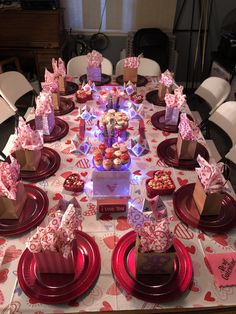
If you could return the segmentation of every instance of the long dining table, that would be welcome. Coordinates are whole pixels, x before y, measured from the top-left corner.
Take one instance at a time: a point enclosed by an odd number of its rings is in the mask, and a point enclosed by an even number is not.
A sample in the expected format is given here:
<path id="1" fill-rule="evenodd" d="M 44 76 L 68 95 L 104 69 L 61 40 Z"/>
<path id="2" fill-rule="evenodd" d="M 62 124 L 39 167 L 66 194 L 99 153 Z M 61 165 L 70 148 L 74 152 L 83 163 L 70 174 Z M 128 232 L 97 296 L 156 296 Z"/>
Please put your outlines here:
<path id="1" fill-rule="evenodd" d="M 38 182 L 23 182 L 33 188 L 37 187 L 45 192 L 49 201 L 48 210 L 45 217 L 39 226 L 45 227 L 52 218 L 58 208 L 58 203 L 62 198 L 69 201 L 74 195 L 82 210 L 82 218 L 81 231 L 91 237 L 98 247 L 101 260 L 101 268 L 98 277 L 79 297 L 71 301 L 60 304 L 47 304 L 25 294 L 18 282 L 17 269 L 21 257 L 26 248 L 25 244 L 28 238 L 36 232 L 36 224 L 29 230 L 23 231 L 15 235 L 0 235 L 0 313 L 68 313 L 91 312 L 129 311 L 170 312 L 205 312 L 234 313 L 236 309 L 236 286 L 218 288 L 206 261 L 206 254 L 231 252 L 236 250 L 236 230 L 234 226 L 229 230 L 211 232 L 192 227 L 179 219 L 175 212 L 173 202 L 173 195 L 161 196 L 166 206 L 170 223 L 170 228 L 174 236 L 185 248 L 190 258 L 193 271 L 191 281 L 188 288 L 177 298 L 167 301 L 149 302 L 135 297 L 115 281 L 112 271 L 112 255 L 115 248 L 120 239 L 133 230 L 127 222 L 127 213 L 115 213 L 97 214 L 96 201 L 92 195 L 91 180 L 94 169 L 92 158 L 92 152 L 99 144 L 99 138 L 96 117 L 86 122 L 85 136 L 92 146 L 87 154 L 72 153 L 72 140 L 79 130 L 78 125 L 78 108 L 85 106 L 76 102 L 75 94 L 66 97 L 76 103 L 73 111 L 59 117 L 69 125 L 69 130 L 66 136 L 56 141 L 45 143 L 45 147 L 55 150 L 60 156 L 60 165 L 56 173 Z M 145 195 L 145 182 L 151 172 L 161 169 L 169 171 L 176 186 L 176 190 L 195 183 L 197 177 L 194 169 L 180 169 L 169 166 L 157 156 L 157 146 L 164 141 L 177 137 L 177 133 L 171 133 L 157 129 L 152 125 L 151 118 L 155 113 L 165 109 L 163 107 L 154 105 L 146 100 L 145 96 L 148 92 L 157 89 L 157 79 L 149 77 L 146 85 L 137 88 L 138 94 L 144 95 L 143 106 L 143 116 L 145 127 L 145 133 L 149 148 L 149 152 L 139 157 L 131 155 L 130 172 L 130 202 L 134 207 L 142 202 Z M 72 173 L 78 173 L 85 182 L 85 192 L 74 194 L 64 191 L 63 184 L 66 177 Z M 134 118 L 129 120 L 128 134 L 127 141 L 139 134 L 139 120 Z M 93 109 L 98 118 L 104 110 L 104 106 L 98 103 L 96 99 L 88 101 L 87 105 Z M 97 87 L 98 92 L 101 88 L 108 89 L 118 85 L 114 80 L 112 83 L 101 87 Z M 207 149 L 205 140 L 201 133 L 198 140 Z M 39 289 L 43 289 L 40 285 L 40 278 L 35 274 L 34 280 L 38 281 Z M 186 103 L 184 110 L 191 115 Z M 97 262 L 98 255 L 95 254 L 94 266 Z M 182 197 L 180 194 L 179 201 L 181 206 Z M 209 150 L 210 160 L 212 160 L 211 152 Z M 29 274 L 36 273 L 33 269 Z M 189 193 L 188 189 L 184 193 Z M 85 246 L 85 250 L 90 248 Z"/>

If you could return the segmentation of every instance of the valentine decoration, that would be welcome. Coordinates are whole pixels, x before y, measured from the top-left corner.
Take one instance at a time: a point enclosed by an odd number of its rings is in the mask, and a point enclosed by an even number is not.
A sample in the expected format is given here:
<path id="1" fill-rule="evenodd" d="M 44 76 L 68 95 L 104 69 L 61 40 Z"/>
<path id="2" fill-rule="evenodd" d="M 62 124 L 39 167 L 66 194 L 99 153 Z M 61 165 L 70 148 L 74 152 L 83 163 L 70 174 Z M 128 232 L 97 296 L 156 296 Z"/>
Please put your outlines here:
<path id="1" fill-rule="evenodd" d="M 38 130 L 42 130 L 44 135 L 50 135 L 52 132 L 55 126 L 55 118 L 53 104 L 51 94 L 43 92 L 40 92 L 39 96 L 36 97 L 35 123 L 36 129 Z"/>
<path id="2" fill-rule="evenodd" d="M 174 94 L 170 94 L 169 92 L 166 93 L 164 99 L 166 104 L 165 117 L 165 124 L 168 125 L 177 125 L 179 120 L 179 115 L 182 107 L 186 100 L 186 95 L 183 95 L 183 88 L 184 87 L 180 86 L 174 90 Z"/>
<path id="3" fill-rule="evenodd" d="M 101 81 L 101 65 L 103 58 L 101 54 L 97 51 L 96 50 L 92 50 L 92 52 L 87 54 L 88 63 L 87 70 L 87 79 L 92 81 L 99 82 Z"/>
<path id="4" fill-rule="evenodd" d="M 173 78 L 174 74 L 175 73 L 172 73 L 168 70 L 166 70 L 163 74 L 162 72 L 160 78 L 159 82 L 158 93 L 157 95 L 160 101 L 163 101 L 166 93 L 167 91 L 170 92 L 171 90 L 171 88 L 174 82 Z"/>

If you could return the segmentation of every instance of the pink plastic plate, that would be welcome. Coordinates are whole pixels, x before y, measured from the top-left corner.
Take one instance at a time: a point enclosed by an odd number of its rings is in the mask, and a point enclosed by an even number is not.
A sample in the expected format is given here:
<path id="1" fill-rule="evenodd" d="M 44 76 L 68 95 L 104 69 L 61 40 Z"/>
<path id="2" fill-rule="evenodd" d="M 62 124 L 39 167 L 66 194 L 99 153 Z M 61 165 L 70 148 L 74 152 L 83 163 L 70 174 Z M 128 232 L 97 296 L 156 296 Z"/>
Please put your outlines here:
<path id="1" fill-rule="evenodd" d="M 91 288 L 95 283 L 99 275 L 101 266 L 101 262 L 99 250 L 97 244 L 90 236 L 83 232 L 78 231 L 77 236 L 77 261 L 75 267 L 75 274 L 41 274 L 37 271 L 37 267 L 35 261 L 34 256 L 27 248 L 23 253 L 19 261 L 17 272 L 19 284 L 26 295 L 31 298 L 45 304 L 56 304 L 65 303 L 75 299 L 81 296 Z"/>
<path id="2" fill-rule="evenodd" d="M 204 231 L 215 232 L 224 232 L 235 226 L 236 226 L 236 203 L 234 199 L 230 195 L 226 193 L 222 203 L 220 214 L 216 216 L 200 216 L 195 203 L 192 196 L 194 188 L 194 183 L 180 187 L 174 194 L 173 203 L 175 212 L 180 220 L 193 227 Z"/>
<path id="3" fill-rule="evenodd" d="M 192 170 L 199 166 L 197 161 L 196 158 L 199 153 L 204 159 L 209 160 L 209 154 L 207 150 L 203 145 L 199 143 L 197 144 L 195 156 L 193 160 L 179 160 L 177 156 L 176 148 L 177 138 L 171 138 L 163 141 L 158 145 L 157 149 L 157 153 L 159 157 L 163 162 L 169 166 L 181 169 L 185 169 Z"/>
<path id="4" fill-rule="evenodd" d="M 36 226 L 39 225 L 44 218 L 47 213 L 48 207 L 48 198 L 45 192 L 36 186 L 28 184 L 24 184 L 27 195 L 27 198 L 24 207 L 20 216 L 18 220 L 6 219 L 0 219 L 0 236 L 12 236 L 23 233 Z"/>
<path id="5" fill-rule="evenodd" d="M 50 135 L 45 135 L 43 136 L 44 140 L 45 143 L 49 142 L 53 142 L 58 140 L 66 136 L 69 130 L 69 126 L 67 122 L 61 119 L 57 118 L 55 118 L 55 125 Z M 31 128 L 35 130 L 35 120 L 32 120 L 27 123 L 29 123 Z"/>
<path id="6" fill-rule="evenodd" d="M 147 302 L 159 303 L 160 302 L 171 301 L 183 294 L 190 285 L 192 278 L 192 264 L 191 259 L 184 245 L 177 239 L 174 240 L 174 247 L 176 251 L 176 256 L 173 273 L 168 275 L 142 275 L 136 276 L 135 263 L 135 247 L 136 233 L 132 231 L 123 236 L 118 242 L 113 252 L 112 259 L 112 271 L 115 278 L 119 285 L 130 295 L 132 295 Z"/>

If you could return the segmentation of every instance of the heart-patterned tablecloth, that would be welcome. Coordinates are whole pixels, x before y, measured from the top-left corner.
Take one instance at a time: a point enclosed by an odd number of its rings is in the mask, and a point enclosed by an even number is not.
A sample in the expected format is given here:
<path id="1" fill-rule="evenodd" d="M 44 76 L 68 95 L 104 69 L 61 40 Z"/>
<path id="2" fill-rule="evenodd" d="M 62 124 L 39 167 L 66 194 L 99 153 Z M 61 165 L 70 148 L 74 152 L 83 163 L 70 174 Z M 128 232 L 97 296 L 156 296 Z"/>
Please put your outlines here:
<path id="1" fill-rule="evenodd" d="M 206 233 L 187 226 L 178 219 L 173 208 L 172 195 L 163 196 L 163 200 L 167 208 L 169 217 L 171 222 L 170 226 L 173 233 L 185 246 L 191 258 L 193 266 L 193 280 L 188 290 L 177 300 L 166 303 L 147 303 L 127 294 L 116 284 L 111 271 L 111 258 L 114 247 L 120 238 L 131 230 L 125 214 L 115 214 L 105 213 L 97 216 L 96 205 L 89 188 L 93 171 L 92 152 L 93 148 L 98 146 L 99 138 L 96 120 L 87 121 L 85 135 L 90 141 L 92 147 L 87 155 L 71 153 L 72 146 L 72 140 L 78 129 L 77 123 L 78 107 L 84 104 L 76 104 L 75 109 L 69 114 L 59 117 L 69 123 L 69 131 L 67 136 L 56 142 L 44 144 L 60 153 L 61 165 L 56 174 L 35 184 L 47 193 L 49 200 L 49 211 L 41 226 L 46 226 L 57 207 L 58 201 L 62 198 L 71 200 L 71 194 L 63 192 L 63 183 L 66 177 L 74 172 L 78 173 L 85 182 L 86 188 L 83 193 L 74 195 L 82 208 L 83 219 L 82 230 L 92 236 L 99 248 L 101 256 L 101 271 L 98 280 L 89 293 L 78 299 L 63 305 L 46 305 L 26 296 L 17 282 L 17 265 L 21 254 L 24 250 L 26 240 L 35 230 L 13 237 L 0 237 L 0 305 L 1 313 L 36 313 L 34 314 L 75 312 L 86 311 L 90 312 L 97 311 L 162 309 L 167 308 L 198 308 L 236 305 L 235 297 L 236 291 L 235 287 L 218 288 L 214 283 L 214 279 L 206 257 L 210 253 L 222 253 L 236 250 L 236 229 L 232 229 L 230 232 L 221 234 L 215 233 Z M 129 169 L 131 174 L 131 202 L 133 206 L 140 206 L 144 196 L 144 181 L 152 176 L 153 171 L 160 169 L 170 170 L 171 175 L 177 189 L 196 180 L 196 175 L 194 171 L 180 170 L 168 167 L 157 157 L 157 145 L 164 140 L 177 137 L 174 133 L 163 132 L 153 127 L 151 123 L 151 117 L 156 111 L 163 110 L 163 107 L 154 106 L 144 99 L 143 103 L 146 134 L 150 151 L 141 157 L 132 156 L 131 164 Z M 134 119 L 129 121 L 129 127 L 127 131 L 128 139 L 138 134 L 139 121 Z M 156 88 L 156 80 L 150 80 L 146 86 L 138 88 L 138 93 L 143 95 Z M 99 116 L 104 108 L 94 100 L 87 102 L 89 106 L 93 107 Z M 203 137 L 198 140 L 205 146 Z M 111 185 L 110 189 L 116 189 L 115 185 Z"/>

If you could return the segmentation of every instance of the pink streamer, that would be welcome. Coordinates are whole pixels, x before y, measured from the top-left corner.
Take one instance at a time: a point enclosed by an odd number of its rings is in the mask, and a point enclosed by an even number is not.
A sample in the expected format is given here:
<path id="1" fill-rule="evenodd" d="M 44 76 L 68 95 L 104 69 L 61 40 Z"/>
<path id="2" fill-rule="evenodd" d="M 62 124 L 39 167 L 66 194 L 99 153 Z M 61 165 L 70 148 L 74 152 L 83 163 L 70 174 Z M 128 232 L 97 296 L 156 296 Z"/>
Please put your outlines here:
<path id="1" fill-rule="evenodd" d="M 16 199 L 17 183 L 17 182 L 19 178 L 20 170 L 20 166 L 17 162 L 16 159 L 11 156 L 10 157 L 11 161 L 10 165 L 8 162 L 0 162 L 0 196 L 2 196 L 6 197 L 10 199 Z"/>
<path id="2" fill-rule="evenodd" d="M 202 184 L 206 193 L 212 193 L 223 192 L 227 190 L 225 186 L 226 181 L 223 176 L 222 174 L 224 169 L 224 165 L 222 162 L 209 164 L 201 155 L 197 155 L 197 162 L 199 163 L 200 167 L 195 169 Z"/>

